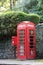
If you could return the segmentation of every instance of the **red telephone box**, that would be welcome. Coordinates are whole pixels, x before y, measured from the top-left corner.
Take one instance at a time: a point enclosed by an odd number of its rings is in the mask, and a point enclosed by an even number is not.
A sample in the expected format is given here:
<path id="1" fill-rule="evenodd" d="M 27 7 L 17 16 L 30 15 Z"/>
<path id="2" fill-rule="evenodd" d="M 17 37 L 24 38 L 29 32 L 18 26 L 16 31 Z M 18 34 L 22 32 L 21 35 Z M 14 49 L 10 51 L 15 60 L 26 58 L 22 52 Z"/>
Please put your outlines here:
<path id="1" fill-rule="evenodd" d="M 31 22 L 28 22 L 27 27 L 27 37 L 26 35 L 27 39 L 26 42 L 27 40 L 27 45 L 26 43 L 27 47 L 27 53 L 26 51 L 27 55 L 27 59 L 35 59 L 36 57 L 36 31 L 35 24 Z"/>
<path id="2" fill-rule="evenodd" d="M 17 58 L 22 59 L 35 59 L 36 57 L 36 33 L 35 24 L 31 22 L 27 21 L 25 21 L 23 22 L 18 24 L 17 27 L 17 41 L 18 39 L 17 44 Z"/>

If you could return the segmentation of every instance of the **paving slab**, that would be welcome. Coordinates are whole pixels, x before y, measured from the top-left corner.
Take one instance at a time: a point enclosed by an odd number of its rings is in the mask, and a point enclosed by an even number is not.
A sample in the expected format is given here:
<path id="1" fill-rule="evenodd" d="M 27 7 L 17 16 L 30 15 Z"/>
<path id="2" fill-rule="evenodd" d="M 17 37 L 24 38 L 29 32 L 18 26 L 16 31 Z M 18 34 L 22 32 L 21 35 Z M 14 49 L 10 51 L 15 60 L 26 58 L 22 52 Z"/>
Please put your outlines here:
<path id="1" fill-rule="evenodd" d="M 11 65 L 15 64 L 20 65 L 26 64 L 24 65 L 43 65 L 43 60 L 39 61 L 41 60 L 21 60 L 15 59 L 17 60 L 13 59 L 0 59 L 0 64 L 13 64 Z M 42 61 L 42 62 L 41 63 L 41 61 Z"/>

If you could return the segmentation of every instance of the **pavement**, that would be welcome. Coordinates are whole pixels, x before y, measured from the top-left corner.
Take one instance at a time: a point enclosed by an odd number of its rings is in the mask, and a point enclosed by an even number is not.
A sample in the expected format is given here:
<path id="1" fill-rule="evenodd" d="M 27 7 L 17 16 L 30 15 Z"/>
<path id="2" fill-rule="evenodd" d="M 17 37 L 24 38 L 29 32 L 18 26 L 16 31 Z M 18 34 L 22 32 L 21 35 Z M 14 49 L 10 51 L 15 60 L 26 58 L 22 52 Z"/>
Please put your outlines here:
<path id="1" fill-rule="evenodd" d="M 0 64 L 10 64 L 14 65 L 12 64 L 16 65 L 14 64 L 21 65 L 43 65 L 43 59 L 41 60 L 19 60 L 15 59 L 17 60 L 13 59 L 0 59 Z"/>

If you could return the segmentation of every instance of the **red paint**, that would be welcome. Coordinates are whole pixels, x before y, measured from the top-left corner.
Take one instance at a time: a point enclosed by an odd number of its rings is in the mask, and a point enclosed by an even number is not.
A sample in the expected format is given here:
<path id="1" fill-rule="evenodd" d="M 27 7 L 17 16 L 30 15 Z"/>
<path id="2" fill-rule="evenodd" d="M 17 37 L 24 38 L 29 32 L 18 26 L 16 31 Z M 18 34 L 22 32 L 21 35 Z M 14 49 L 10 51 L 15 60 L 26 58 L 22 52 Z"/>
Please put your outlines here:
<path id="1" fill-rule="evenodd" d="M 13 42 L 14 41 L 15 42 L 14 45 L 17 45 L 17 58 L 22 59 L 35 59 L 36 57 L 36 31 L 35 24 L 31 22 L 27 21 L 24 21 L 20 23 L 17 25 L 17 37 L 14 36 Z M 17 40 L 17 41 L 16 42 L 16 40 Z"/>
<path id="2" fill-rule="evenodd" d="M 12 44 L 13 46 L 17 46 L 17 36 L 12 36 Z"/>

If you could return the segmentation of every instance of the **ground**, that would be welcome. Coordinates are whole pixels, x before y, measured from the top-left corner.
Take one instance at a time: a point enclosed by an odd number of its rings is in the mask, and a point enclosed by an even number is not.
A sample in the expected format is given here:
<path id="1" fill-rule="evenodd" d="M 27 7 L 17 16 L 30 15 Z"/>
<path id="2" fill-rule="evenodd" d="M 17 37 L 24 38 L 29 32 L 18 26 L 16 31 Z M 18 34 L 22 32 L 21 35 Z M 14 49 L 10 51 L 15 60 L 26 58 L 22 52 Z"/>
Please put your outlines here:
<path id="1" fill-rule="evenodd" d="M 12 64 L 24 65 L 24 64 L 27 65 L 43 65 L 43 62 L 42 64 L 43 60 L 43 59 L 35 60 L 25 60 L 21 61 L 16 59 L 17 60 L 13 59 L 0 59 L 0 64 L 10 64 L 14 65 Z"/>

